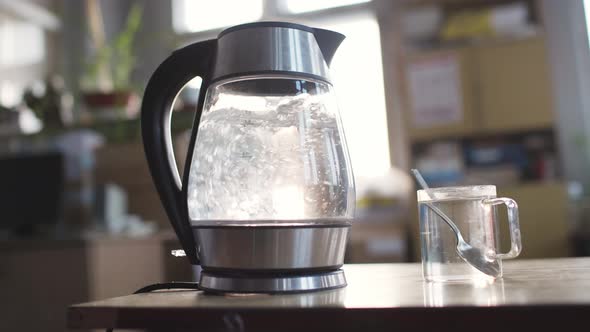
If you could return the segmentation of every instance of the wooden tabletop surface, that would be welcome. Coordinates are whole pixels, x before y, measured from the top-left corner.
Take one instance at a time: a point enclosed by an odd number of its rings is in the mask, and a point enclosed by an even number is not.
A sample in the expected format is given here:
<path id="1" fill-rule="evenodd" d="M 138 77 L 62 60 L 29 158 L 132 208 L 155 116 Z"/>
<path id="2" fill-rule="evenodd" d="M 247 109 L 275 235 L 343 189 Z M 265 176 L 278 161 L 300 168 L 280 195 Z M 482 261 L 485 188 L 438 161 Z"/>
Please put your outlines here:
<path id="1" fill-rule="evenodd" d="M 454 331 L 491 331 L 499 329 L 550 330 L 560 329 L 572 324 L 590 326 L 590 258 L 569 258 L 565 259 L 521 260 L 504 262 L 504 278 L 491 283 L 430 283 L 422 281 L 420 264 L 370 264 L 346 265 L 344 269 L 349 285 L 343 289 L 291 295 L 213 295 L 192 291 L 167 291 L 126 296 L 71 306 L 68 313 L 68 325 L 72 328 L 134 328 L 154 330 L 193 330 L 200 327 L 204 330 L 249 331 L 314 331 L 371 329 L 376 330 L 399 328 L 410 330 L 436 329 Z"/>

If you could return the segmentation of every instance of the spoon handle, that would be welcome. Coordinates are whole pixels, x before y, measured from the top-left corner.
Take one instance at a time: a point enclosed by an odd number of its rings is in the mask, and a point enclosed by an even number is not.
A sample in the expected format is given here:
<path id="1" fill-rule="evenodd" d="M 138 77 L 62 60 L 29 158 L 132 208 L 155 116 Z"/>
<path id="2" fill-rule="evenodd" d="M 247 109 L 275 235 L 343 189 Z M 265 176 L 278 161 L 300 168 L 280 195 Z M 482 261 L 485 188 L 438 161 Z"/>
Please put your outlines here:
<path id="1" fill-rule="evenodd" d="M 456 237 L 458 243 L 463 241 L 460 230 L 458 228 L 452 220 L 443 212 L 438 208 L 431 203 L 429 202 L 424 202 L 424 204 L 428 207 L 440 217 L 453 231 Z"/>
<path id="2" fill-rule="evenodd" d="M 455 223 L 443 212 L 438 208 L 429 202 L 424 202 L 429 208 L 446 222 L 453 231 L 457 240 L 457 244 L 463 242 L 463 236 L 461 236 L 461 232 Z M 432 197 L 428 191 L 430 188 L 422 176 L 419 170 L 412 168 L 411 171 L 419 185 L 420 185 L 428 197 L 428 198 L 432 199 Z"/>
<path id="3" fill-rule="evenodd" d="M 427 206 L 446 222 L 448 226 L 452 229 L 456 237 L 458 243 L 463 241 L 461 234 L 458 228 L 450 218 L 439 209 L 430 203 L 428 202 L 424 202 Z M 429 198 L 432 199 L 432 197 L 429 192 L 430 188 L 421 174 L 417 169 L 411 169 L 411 171 L 418 183 L 424 190 Z"/>

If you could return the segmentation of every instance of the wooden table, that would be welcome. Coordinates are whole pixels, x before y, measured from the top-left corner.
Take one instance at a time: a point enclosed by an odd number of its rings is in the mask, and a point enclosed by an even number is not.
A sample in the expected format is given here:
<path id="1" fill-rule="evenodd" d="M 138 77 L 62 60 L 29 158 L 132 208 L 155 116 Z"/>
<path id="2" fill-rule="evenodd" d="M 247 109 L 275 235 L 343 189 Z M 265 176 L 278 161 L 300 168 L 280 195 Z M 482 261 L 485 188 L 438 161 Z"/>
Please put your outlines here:
<path id="1" fill-rule="evenodd" d="M 103 328 L 107 327 L 158 330 L 221 331 L 330 331 L 343 330 L 365 331 L 372 330 L 405 331 L 501 331 L 565 330 L 576 327 L 580 331 L 590 330 L 590 257 L 561 259 L 508 261 L 504 265 L 504 278 L 491 284 L 445 283 L 429 283 L 422 281 L 420 264 L 392 264 L 348 265 L 344 267 L 349 285 L 343 289 L 292 295 L 211 295 L 193 291 L 170 291 L 133 295 L 71 306 L 68 313 L 68 325 L 72 328 Z"/>

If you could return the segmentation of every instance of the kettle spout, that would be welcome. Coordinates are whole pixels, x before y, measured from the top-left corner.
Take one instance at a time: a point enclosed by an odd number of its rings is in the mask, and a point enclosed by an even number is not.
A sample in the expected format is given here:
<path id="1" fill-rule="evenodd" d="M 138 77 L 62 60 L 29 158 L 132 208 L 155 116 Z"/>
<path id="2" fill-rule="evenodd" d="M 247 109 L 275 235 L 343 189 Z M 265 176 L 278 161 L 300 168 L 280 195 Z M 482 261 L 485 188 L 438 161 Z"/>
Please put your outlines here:
<path id="1" fill-rule="evenodd" d="M 330 30 L 314 28 L 313 33 L 320 49 L 325 60 L 329 66 L 337 49 L 342 42 L 345 38 L 344 35 Z"/>

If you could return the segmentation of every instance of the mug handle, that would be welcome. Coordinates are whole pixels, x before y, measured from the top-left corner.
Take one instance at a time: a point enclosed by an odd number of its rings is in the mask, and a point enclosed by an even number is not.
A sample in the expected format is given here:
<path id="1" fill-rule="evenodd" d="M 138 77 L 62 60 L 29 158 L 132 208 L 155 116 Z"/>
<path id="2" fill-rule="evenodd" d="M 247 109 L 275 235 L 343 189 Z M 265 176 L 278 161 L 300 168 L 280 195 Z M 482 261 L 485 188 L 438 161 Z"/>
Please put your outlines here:
<path id="1" fill-rule="evenodd" d="M 498 259 L 511 259 L 517 257 L 520 253 L 522 248 L 520 227 L 519 224 L 519 218 L 518 207 L 517 202 L 510 198 L 500 197 L 502 198 L 492 198 L 483 200 L 483 204 L 488 204 L 493 206 L 502 204 L 506 205 L 507 209 L 511 243 L 511 250 L 507 253 L 499 253 L 497 256 Z"/>

